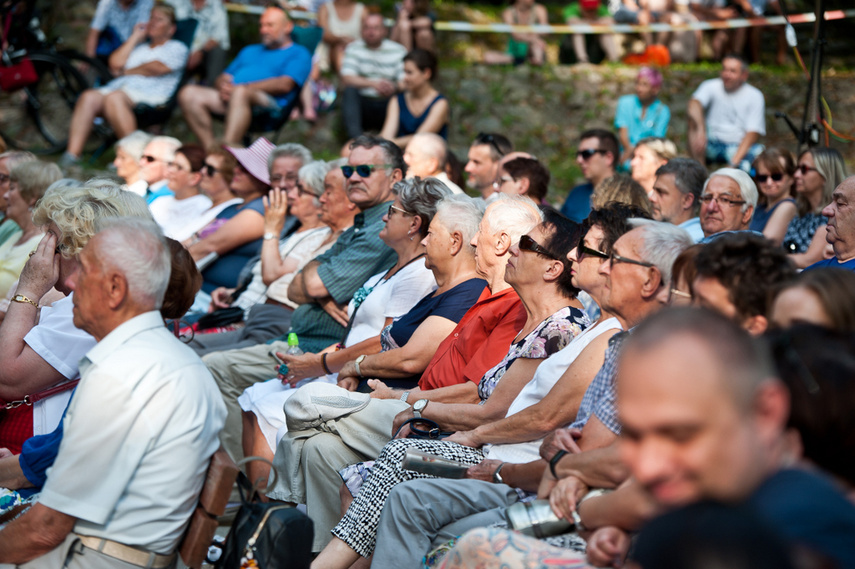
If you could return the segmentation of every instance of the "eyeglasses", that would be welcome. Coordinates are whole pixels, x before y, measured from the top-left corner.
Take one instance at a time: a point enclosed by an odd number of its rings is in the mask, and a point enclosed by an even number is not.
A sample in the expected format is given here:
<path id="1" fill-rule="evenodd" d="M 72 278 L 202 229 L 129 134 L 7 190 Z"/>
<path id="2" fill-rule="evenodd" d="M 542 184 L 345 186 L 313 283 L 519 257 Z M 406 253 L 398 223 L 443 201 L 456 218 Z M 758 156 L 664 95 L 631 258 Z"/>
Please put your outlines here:
<path id="1" fill-rule="evenodd" d="M 767 180 L 771 178 L 772 181 L 777 182 L 782 181 L 784 174 L 782 173 L 777 173 L 769 175 L 763 175 L 759 174 L 755 175 L 756 182 L 761 184 L 767 182 Z"/>
<path id="2" fill-rule="evenodd" d="M 408 216 L 414 216 L 414 214 L 408 212 L 401 208 L 396 207 L 392 204 L 391 203 L 387 212 L 387 218 L 391 218 L 393 215 L 394 211 L 398 211 L 400 214 Z"/>
<path id="3" fill-rule="evenodd" d="M 485 133 L 479 133 L 476 137 L 473 146 L 480 145 L 489 145 L 497 152 L 500 157 L 503 157 L 506 153 L 499 146 L 495 136 L 491 134 Z"/>
<path id="4" fill-rule="evenodd" d="M 394 168 L 395 164 L 361 164 L 363 165 L 352 166 L 350 165 L 342 166 L 341 170 L 345 178 L 348 179 L 353 176 L 354 172 L 363 178 L 368 178 L 375 169 Z"/>
<path id="5" fill-rule="evenodd" d="M 161 159 L 154 157 L 150 155 L 142 155 L 141 158 L 144 161 L 151 163 L 158 161 L 162 161 Z"/>
<path id="6" fill-rule="evenodd" d="M 516 180 L 510 176 L 503 176 L 494 181 L 493 183 L 493 187 L 498 190 L 504 183 L 514 182 Z"/>
<path id="7" fill-rule="evenodd" d="M 200 172 L 209 177 L 212 177 L 221 170 L 207 163 L 205 163 Z"/>
<path id="8" fill-rule="evenodd" d="M 518 245 L 520 250 L 525 250 L 539 254 L 553 260 L 561 260 L 546 249 L 528 235 L 521 235 Z"/>
<path id="9" fill-rule="evenodd" d="M 648 268 L 655 268 L 654 264 L 648 262 L 632 259 L 625 257 L 621 256 L 614 252 L 613 251 L 609 257 L 610 269 L 616 264 L 621 263 L 632 264 Z"/>
<path id="10" fill-rule="evenodd" d="M 800 172 L 802 175 L 806 175 L 808 172 L 813 171 L 818 171 L 816 168 L 810 167 L 804 164 L 801 164 L 797 166 L 796 170 Z"/>
<path id="11" fill-rule="evenodd" d="M 576 256 L 577 262 L 581 262 L 586 254 L 587 255 L 605 260 L 609 258 L 609 255 L 602 251 L 585 246 L 583 242 L 580 242 L 577 246 L 577 252 Z"/>
<path id="12" fill-rule="evenodd" d="M 583 150 L 577 150 L 576 155 L 576 159 L 580 158 L 584 161 L 588 160 L 596 154 L 600 153 L 604 154 L 608 151 L 601 149 L 587 149 Z"/>
<path id="13" fill-rule="evenodd" d="M 701 203 L 708 205 L 714 201 L 721 207 L 733 207 L 747 203 L 743 200 L 735 200 L 727 197 L 721 196 L 716 196 L 709 194 L 705 194 L 707 195 L 702 195 L 699 199 Z"/>
<path id="14" fill-rule="evenodd" d="M 297 182 L 293 187 L 297 192 L 299 197 L 305 194 L 310 195 L 314 197 L 318 197 L 318 195 L 311 191 L 305 188 L 301 183 Z"/>

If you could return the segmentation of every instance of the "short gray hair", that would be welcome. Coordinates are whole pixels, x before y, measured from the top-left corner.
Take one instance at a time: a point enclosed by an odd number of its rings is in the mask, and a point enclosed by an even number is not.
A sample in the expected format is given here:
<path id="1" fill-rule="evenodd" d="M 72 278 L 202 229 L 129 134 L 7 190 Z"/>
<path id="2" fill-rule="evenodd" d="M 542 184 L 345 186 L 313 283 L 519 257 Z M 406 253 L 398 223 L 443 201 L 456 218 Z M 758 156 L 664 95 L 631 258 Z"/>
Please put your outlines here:
<path id="1" fill-rule="evenodd" d="M 10 168 L 10 181 L 15 182 L 17 185 L 22 198 L 27 201 L 41 199 L 45 193 L 48 187 L 58 180 L 62 178 L 62 172 L 56 164 L 38 160 L 30 161 L 21 162 Z"/>
<path id="2" fill-rule="evenodd" d="M 169 281 L 171 269 L 171 257 L 168 246 L 161 230 L 154 222 L 144 219 L 127 217 L 101 218 L 96 221 L 97 234 L 99 235 L 97 257 L 100 262 L 120 271 L 126 278 L 128 286 L 128 293 L 132 301 L 144 307 L 149 307 L 154 310 L 160 309 Z"/>
<path id="3" fill-rule="evenodd" d="M 485 210 L 485 205 L 483 200 L 479 198 L 473 198 L 460 194 L 450 194 L 437 203 L 435 217 L 442 226 L 451 233 L 457 231 L 461 233 L 464 242 L 473 254 L 475 249 L 471 247 L 470 242 L 477 232 Z"/>
<path id="4" fill-rule="evenodd" d="M 146 145 L 146 147 L 154 143 L 163 145 L 166 150 L 167 160 L 171 161 L 174 157 L 175 152 L 182 146 L 182 142 L 176 138 L 168 136 L 164 136 L 156 136 L 151 138 Z"/>
<path id="5" fill-rule="evenodd" d="M 486 220 L 490 231 L 494 234 L 504 231 L 509 235 L 513 243 L 517 243 L 522 235 L 527 233 L 534 227 L 543 222 L 543 215 L 536 203 L 526 196 L 519 195 L 499 194 L 487 208 L 493 208 L 487 213 Z"/>
<path id="6" fill-rule="evenodd" d="M 422 237 L 426 236 L 431 221 L 436 213 L 438 203 L 446 197 L 452 194 L 451 190 L 442 182 L 435 178 L 429 177 L 422 179 L 417 177 L 397 181 L 393 186 L 392 191 L 399 196 L 403 209 L 409 213 L 417 215 L 422 221 L 419 231 Z"/>
<path id="7" fill-rule="evenodd" d="M 6 159 L 7 170 L 11 170 L 16 165 L 25 162 L 34 161 L 38 159 L 34 154 L 28 151 L 15 150 L 11 150 L 6 152 L 0 153 L 0 160 Z"/>
<path id="8" fill-rule="evenodd" d="M 320 204 L 317 198 L 324 192 L 324 179 L 331 169 L 328 163 L 322 160 L 307 162 L 299 170 L 298 177 L 302 182 L 303 187 L 315 196 L 315 204 L 318 208 Z"/>
<path id="9" fill-rule="evenodd" d="M 671 275 L 674 262 L 683 251 L 694 244 L 688 232 L 670 223 L 641 218 L 630 218 L 628 222 L 632 228 L 641 228 L 643 232 L 643 241 L 639 253 L 644 261 L 654 264 L 660 272 L 663 286 L 669 287 L 671 282 Z"/>
<path id="10" fill-rule="evenodd" d="M 152 140 L 152 136 L 144 131 L 137 130 L 124 137 L 117 141 L 116 148 L 124 150 L 127 153 L 133 158 L 138 161 L 140 160 L 148 143 Z"/>
<path id="11" fill-rule="evenodd" d="M 272 170 L 273 164 L 275 160 L 281 157 L 292 157 L 300 160 L 303 167 L 313 161 L 313 157 L 311 151 L 303 145 L 296 143 L 287 143 L 276 146 L 268 156 L 268 171 Z"/>
<path id="12" fill-rule="evenodd" d="M 739 169 L 733 168 L 721 168 L 711 174 L 704 184 L 703 192 L 705 191 L 711 179 L 717 176 L 728 177 L 737 183 L 742 198 L 746 203 L 742 205 L 741 211 L 745 212 L 749 206 L 756 208 L 758 197 L 758 191 L 755 183 L 751 177 L 745 172 Z"/>

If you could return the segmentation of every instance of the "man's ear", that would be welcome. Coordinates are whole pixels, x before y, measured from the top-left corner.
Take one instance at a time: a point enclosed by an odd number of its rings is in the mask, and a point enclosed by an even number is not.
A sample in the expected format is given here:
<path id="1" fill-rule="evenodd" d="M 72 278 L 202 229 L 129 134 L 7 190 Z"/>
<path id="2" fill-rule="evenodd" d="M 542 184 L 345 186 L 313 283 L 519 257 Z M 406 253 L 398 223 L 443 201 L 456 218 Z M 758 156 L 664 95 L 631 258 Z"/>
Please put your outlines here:
<path id="1" fill-rule="evenodd" d="M 759 336 L 764 333 L 765 333 L 768 328 L 769 323 L 766 317 L 762 315 L 758 315 L 749 317 L 743 321 L 742 327 L 750 334 L 753 336 Z"/>
<path id="2" fill-rule="evenodd" d="M 495 253 L 497 257 L 501 257 L 507 254 L 509 250 L 513 243 L 512 242 L 510 235 L 503 231 L 501 231 L 495 235 Z"/>
<path id="3" fill-rule="evenodd" d="M 691 193 L 682 194 L 681 201 L 681 206 L 682 210 L 686 211 L 690 211 L 693 209 L 695 202 L 695 196 Z"/>
<path id="4" fill-rule="evenodd" d="M 527 194 L 530 187 L 530 180 L 526 178 L 520 178 L 519 181 L 521 187 L 520 190 L 520 194 L 523 195 Z"/>
<path id="5" fill-rule="evenodd" d="M 110 271 L 106 276 L 104 280 L 105 291 L 107 298 L 108 305 L 112 310 L 118 307 L 127 299 L 128 293 L 128 284 L 126 276 L 117 271 Z"/>
<path id="6" fill-rule="evenodd" d="M 395 168 L 392 173 L 391 177 L 392 183 L 393 184 L 403 179 L 403 173 L 401 169 L 397 168 Z"/>
<path id="7" fill-rule="evenodd" d="M 754 207 L 749 205 L 745 212 L 743 213 L 742 222 L 743 225 L 747 226 L 750 222 L 752 218 L 754 210 Z"/>
<path id="8" fill-rule="evenodd" d="M 664 289 L 661 272 L 655 267 L 649 267 L 647 270 L 647 276 L 642 285 L 642 297 L 647 298 L 656 297 Z M 667 293 L 664 300 L 667 305 Z"/>
<path id="9" fill-rule="evenodd" d="M 449 247 L 449 250 L 452 256 L 456 256 L 461 250 L 466 243 L 465 242 L 462 233 L 459 231 L 455 231 L 450 234 L 451 239 L 451 243 Z"/>
<path id="10" fill-rule="evenodd" d="M 754 402 L 754 410 L 757 423 L 757 428 L 763 439 L 769 442 L 776 442 L 784 430 L 790 411 L 790 401 L 789 392 L 779 380 L 771 378 L 761 383 L 756 392 Z"/>

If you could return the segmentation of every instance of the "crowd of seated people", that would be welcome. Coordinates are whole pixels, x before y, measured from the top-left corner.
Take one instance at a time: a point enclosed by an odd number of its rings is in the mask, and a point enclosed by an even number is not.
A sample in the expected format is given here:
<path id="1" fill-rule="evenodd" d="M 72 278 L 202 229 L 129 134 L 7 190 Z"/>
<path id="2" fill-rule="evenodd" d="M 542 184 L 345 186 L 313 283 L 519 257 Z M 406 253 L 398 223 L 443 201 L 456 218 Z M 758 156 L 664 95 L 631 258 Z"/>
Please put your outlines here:
<path id="1" fill-rule="evenodd" d="M 298 97 L 299 81 L 222 72 L 209 89 L 216 101 L 195 110 L 225 110 L 227 139 L 215 143 L 211 130 L 193 128 L 199 142 L 129 131 L 115 144 L 116 179 L 63 179 L 59 167 L 20 150 L 0 153 L 0 381 L 0 510 L 25 510 L 0 528 L 0 564 L 25 567 L 172 566 L 212 455 L 219 445 L 236 461 L 251 455 L 267 458 L 244 466 L 269 500 L 303 506 L 314 526 L 314 569 L 368 566 L 384 569 L 579 566 L 652 566 L 669 536 L 694 568 L 697 540 L 715 540 L 717 553 L 739 552 L 739 536 L 680 521 L 733 515 L 776 543 L 777 566 L 855 567 L 855 480 L 851 464 L 855 401 L 855 180 L 837 149 L 813 146 L 797 155 L 782 147 L 759 148 L 765 125 L 730 118 L 721 106 L 737 99 L 761 106 L 742 59 L 726 56 L 720 77 L 698 87 L 687 110 L 686 133 L 667 133 L 670 111 L 655 97 L 662 77 L 643 69 L 612 126 L 583 131 L 574 156 L 584 180 L 555 204 L 555 176 L 546 163 L 499 132 L 479 133 L 469 144 L 464 181 L 455 175 L 444 129 L 450 105 L 432 86 L 437 60 L 424 46 L 424 5 L 408 2 L 397 37 L 411 33 L 412 52 L 387 46 L 382 21 L 350 1 L 325 3 L 326 19 L 360 19 L 360 40 L 343 31 L 328 36 L 330 63 L 351 74 L 355 108 L 370 109 L 403 72 L 403 89 L 374 118 L 383 137 L 355 132 L 339 159 L 316 160 L 325 150 L 258 138 L 242 146 L 246 110 L 253 104 L 282 110 Z M 526 537 L 514 530 L 513 508 L 542 508 L 569 526 L 557 536 Z M 261 16 L 262 42 L 253 51 L 288 50 L 290 21 L 279 7 L 268 7 Z M 463 478 L 443 478 L 408 468 L 413 450 L 458 463 Z M 618 13 L 630 20 L 663 17 L 624 0 Z M 361 72 L 392 53 L 391 76 L 361 76 Z M 420 111 L 426 127 L 401 128 Z M 167 12 L 155 5 L 149 29 Z M 516 2 L 521 13 L 538 5 Z"/>

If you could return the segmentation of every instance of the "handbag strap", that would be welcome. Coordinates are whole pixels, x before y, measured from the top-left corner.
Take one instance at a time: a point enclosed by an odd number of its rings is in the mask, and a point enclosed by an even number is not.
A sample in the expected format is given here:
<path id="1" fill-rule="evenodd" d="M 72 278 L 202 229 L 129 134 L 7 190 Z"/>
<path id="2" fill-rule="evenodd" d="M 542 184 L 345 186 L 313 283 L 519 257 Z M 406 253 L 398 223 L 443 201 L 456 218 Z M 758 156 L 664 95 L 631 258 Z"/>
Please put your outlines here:
<path id="1" fill-rule="evenodd" d="M 248 477 L 241 471 L 238 477 L 238 488 L 243 503 L 249 503 L 258 497 L 258 488 L 260 479 L 253 481 L 249 481 Z M 254 461 L 260 461 L 269 465 L 271 474 L 269 479 L 270 483 L 268 486 L 275 486 L 278 480 L 278 476 L 272 463 L 269 459 L 259 456 L 249 456 L 235 463 L 239 468 L 248 463 Z M 250 488 L 248 496 L 244 496 L 245 486 L 250 486 Z M 241 483 L 241 476 L 245 481 L 243 485 Z"/>
<path id="2" fill-rule="evenodd" d="M 5 402 L 0 399 L 0 409 L 8 410 L 16 408 L 22 405 L 26 405 L 31 406 L 37 402 L 59 393 L 72 389 L 77 386 L 80 380 L 76 379 L 41 391 L 31 395 L 25 395 L 23 399 L 14 401 Z"/>
<path id="3" fill-rule="evenodd" d="M 411 418 L 403 423 L 396 432 L 393 438 L 397 438 L 402 429 L 406 426 L 410 426 L 411 434 L 410 438 L 419 438 L 437 440 L 450 436 L 452 432 L 442 430 L 439 424 L 432 420 L 425 418 Z M 422 427 L 416 426 L 422 423 Z"/>

